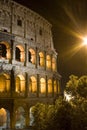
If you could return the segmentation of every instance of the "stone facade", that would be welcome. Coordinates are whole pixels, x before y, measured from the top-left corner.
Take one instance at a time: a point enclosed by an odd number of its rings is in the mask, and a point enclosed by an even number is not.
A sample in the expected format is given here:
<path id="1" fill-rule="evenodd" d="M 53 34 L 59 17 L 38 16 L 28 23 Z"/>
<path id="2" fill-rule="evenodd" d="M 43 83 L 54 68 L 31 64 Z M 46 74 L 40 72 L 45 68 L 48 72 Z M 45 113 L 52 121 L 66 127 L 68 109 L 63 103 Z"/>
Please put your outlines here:
<path id="1" fill-rule="evenodd" d="M 11 0 L 0 0 L 0 109 L 0 113 L 3 113 L 3 120 L 1 123 L 1 114 L 0 117 L 0 128 L 22 128 L 26 127 L 30 125 L 30 108 L 36 104 L 38 102 L 44 103 L 53 104 L 55 99 L 60 92 L 60 80 L 61 76 L 59 74 L 57 68 L 57 53 L 54 48 L 52 35 L 52 31 L 51 30 L 52 26 L 48 21 L 38 14 L 27 8 Z M 22 113 L 22 119 L 19 123 L 18 117 L 16 117 Z M 4 117 L 5 113 L 6 111 L 7 118 Z"/>

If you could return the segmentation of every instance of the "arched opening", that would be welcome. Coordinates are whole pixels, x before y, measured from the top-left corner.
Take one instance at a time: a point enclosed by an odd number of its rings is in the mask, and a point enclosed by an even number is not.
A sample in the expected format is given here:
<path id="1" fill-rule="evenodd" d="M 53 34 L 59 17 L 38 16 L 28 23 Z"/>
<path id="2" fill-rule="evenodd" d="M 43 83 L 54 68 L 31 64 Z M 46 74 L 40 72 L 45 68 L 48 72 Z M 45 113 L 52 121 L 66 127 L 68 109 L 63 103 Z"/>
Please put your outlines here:
<path id="1" fill-rule="evenodd" d="M 32 63 L 33 64 L 37 63 L 36 62 L 36 55 L 34 50 L 33 49 L 29 49 L 28 55 L 29 59 L 28 61 Z"/>
<path id="2" fill-rule="evenodd" d="M 52 70 L 55 71 L 56 71 L 56 60 L 53 56 L 52 61 Z"/>
<path id="3" fill-rule="evenodd" d="M 7 53 L 6 49 L 6 45 L 2 44 L 0 44 L 0 57 L 6 58 L 6 53 Z"/>
<path id="4" fill-rule="evenodd" d="M 43 67 L 44 65 L 44 55 L 41 51 L 39 54 L 39 65 Z"/>
<path id="5" fill-rule="evenodd" d="M 10 90 L 10 76 L 6 74 L 1 74 L 0 77 L 0 92 L 9 92 Z"/>
<path id="6" fill-rule="evenodd" d="M 16 48 L 16 60 L 19 61 L 20 61 L 20 52 L 21 52 L 19 48 L 17 46 Z"/>
<path id="7" fill-rule="evenodd" d="M 28 55 L 28 61 L 31 62 L 31 52 L 29 50 Z"/>
<path id="8" fill-rule="evenodd" d="M 37 91 L 37 81 L 35 77 L 33 76 L 30 77 L 30 78 L 29 91 L 31 93 L 36 93 Z"/>
<path id="9" fill-rule="evenodd" d="M 57 83 L 55 79 L 54 82 L 54 93 L 57 93 Z"/>
<path id="10" fill-rule="evenodd" d="M 33 112 L 34 106 L 32 106 L 29 111 L 29 119 L 30 117 L 29 125 L 32 126 L 33 126 L 34 121 L 34 117 Z"/>
<path id="11" fill-rule="evenodd" d="M 41 78 L 40 81 L 40 93 L 45 94 L 46 92 L 46 82 L 44 78 Z"/>
<path id="12" fill-rule="evenodd" d="M 0 130 L 7 128 L 10 128 L 10 115 L 9 111 L 3 108 L 1 108 L 0 111 Z"/>
<path id="13" fill-rule="evenodd" d="M 18 107 L 18 108 L 15 112 L 15 128 L 17 129 L 21 129 L 25 128 L 25 111 L 23 107 Z"/>
<path id="14" fill-rule="evenodd" d="M 46 67 L 49 69 L 51 69 L 51 57 L 52 56 L 48 55 L 46 57 Z"/>
<path id="15" fill-rule="evenodd" d="M 11 55 L 10 49 L 10 45 L 6 42 L 0 42 L 0 58 L 3 59 L 10 59 Z"/>
<path id="16" fill-rule="evenodd" d="M 52 92 L 52 80 L 50 78 L 48 81 L 48 94 L 51 94 Z"/>
<path id="17" fill-rule="evenodd" d="M 20 62 L 24 62 L 25 58 L 24 49 L 21 45 L 17 45 L 16 47 L 15 54 L 15 59 Z"/>
<path id="18" fill-rule="evenodd" d="M 15 90 L 17 93 L 24 93 L 25 91 L 25 77 L 24 79 L 23 75 L 17 75 L 15 83 L 16 83 Z"/>

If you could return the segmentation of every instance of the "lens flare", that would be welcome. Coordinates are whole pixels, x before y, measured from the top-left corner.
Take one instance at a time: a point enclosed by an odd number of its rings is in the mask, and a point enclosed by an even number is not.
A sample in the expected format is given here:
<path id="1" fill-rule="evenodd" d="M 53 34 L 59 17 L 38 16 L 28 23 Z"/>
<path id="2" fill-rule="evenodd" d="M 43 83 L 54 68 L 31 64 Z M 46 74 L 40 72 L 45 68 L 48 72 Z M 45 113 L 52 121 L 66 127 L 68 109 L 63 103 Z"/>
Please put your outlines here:
<path id="1" fill-rule="evenodd" d="M 83 40 L 83 44 L 86 45 L 87 45 L 87 37 L 84 37 Z"/>

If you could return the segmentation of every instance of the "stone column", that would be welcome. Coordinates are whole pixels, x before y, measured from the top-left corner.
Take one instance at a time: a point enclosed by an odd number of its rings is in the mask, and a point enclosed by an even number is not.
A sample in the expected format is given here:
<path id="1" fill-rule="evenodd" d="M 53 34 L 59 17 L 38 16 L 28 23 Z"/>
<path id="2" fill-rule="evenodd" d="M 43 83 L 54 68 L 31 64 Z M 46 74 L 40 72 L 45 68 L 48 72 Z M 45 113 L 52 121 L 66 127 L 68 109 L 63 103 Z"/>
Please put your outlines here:
<path id="1" fill-rule="evenodd" d="M 38 68 L 39 64 L 39 52 L 37 46 L 36 48 L 36 68 Z"/>
<path id="2" fill-rule="evenodd" d="M 11 97 L 13 97 L 13 93 L 15 93 L 15 80 L 14 69 L 16 68 L 13 67 L 11 71 Z"/>
<path id="3" fill-rule="evenodd" d="M 15 61 L 15 52 L 16 48 L 15 44 L 16 44 L 14 40 L 13 45 L 12 52 L 13 50 L 12 54 L 13 52 L 12 60 Z"/>
<path id="4" fill-rule="evenodd" d="M 46 52 L 44 52 L 44 67 L 46 71 Z"/>
<path id="5" fill-rule="evenodd" d="M 15 41 L 11 40 L 11 58 L 10 62 L 12 63 L 13 57 L 13 46 L 14 42 Z"/>
<path id="6" fill-rule="evenodd" d="M 25 96 L 28 97 L 29 89 L 29 79 L 27 71 L 25 74 L 25 81 L 26 79 L 25 85 L 25 89 L 26 87 L 25 92 Z"/>
<path id="7" fill-rule="evenodd" d="M 52 54 L 50 55 L 51 59 L 51 72 L 52 70 Z"/>
<path id="8" fill-rule="evenodd" d="M 46 97 L 48 97 L 48 79 L 46 75 Z"/>
<path id="9" fill-rule="evenodd" d="M 36 67 L 35 65 L 36 69 L 38 65 L 38 53 L 37 48 L 36 46 L 36 52 L 35 50 L 36 57 L 36 61 L 35 63 Z"/>
<path id="10" fill-rule="evenodd" d="M 37 74 L 37 97 L 39 97 L 39 95 L 40 83 L 39 74 Z"/>
<path id="11" fill-rule="evenodd" d="M 25 42 L 25 66 L 27 66 L 28 62 L 28 46 Z"/>

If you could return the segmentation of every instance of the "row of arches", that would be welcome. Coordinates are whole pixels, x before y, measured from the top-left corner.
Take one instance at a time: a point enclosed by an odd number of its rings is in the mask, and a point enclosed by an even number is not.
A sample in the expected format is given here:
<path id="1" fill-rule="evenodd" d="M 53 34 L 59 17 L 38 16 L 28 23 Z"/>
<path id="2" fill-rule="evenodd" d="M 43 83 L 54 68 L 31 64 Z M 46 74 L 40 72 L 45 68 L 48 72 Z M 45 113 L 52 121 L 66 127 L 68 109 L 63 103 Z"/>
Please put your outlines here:
<path id="1" fill-rule="evenodd" d="M 21 45 L 14 45 L 16 46 L 11 48 L 9 44 L 10 43 L 4 42 L 0 42 L 0 59 L 6 59 L 11 60 L 9 59 L 14 58 L 16 61 L 21 62 L 25 62 L 25 61 L 34 65 L 38 65 L 42 67 L 44 67 L 51 70 L 56 71 L 56 65 L 57 67 L 56 62 L 57 62 L 56 59 L 55 55 L 46 54 L 45 52 L 41 51 L 36 51 L 36 48 L 31 48 L 27 47 L 29 46 L 25 47 Z M 13 53 L 14 56 L 13 57 L 11 56 L 12 50 L 10 49 L 14 48 Z M 24 49 L 25 48 L 27 49 Z"/>
<path id="2" fill-rule="evenodd" d="M 31 106 L 28 110 L 29 111 L 24 110 L 26 109 L 21 106 L 18 106 L 14 111 L 14 115 L 13 113 L 14 117 L 12 118 L 14 121 L 14 128 L 17 129 L 21 129 L 26 128 L 26 122 L 28 119 L 29 123 L 28 121 L 28 126 L 32 126 L 33 125 L 34 117 L 32 113 L 32 111 L 34 107 L 35 106 Z M 5 108 L 1 107 L 3 108 L 0 108 L 0 130 L 5 129 L 10 129 L 11 127 L 11 121 L 10 117 L 11 119 L 11 114 L 9 110 Z M 26 116 L 27 114 L 27 118 Z"/>
<path id="3" fill-rule="evenodd" d="M 0 129 L 2 130 L 4 128 L 10 128 L 10 112 L 7 110 L 3 108 L 1 108 L 0 111 Z"/>
<path id="4" fill-rule="evenodd" d="M 60 89 L 59 86 L 59 82 L 55 79 L 56 80 L 52 80 L 52 78 L 47 79 L 47 80 L 44 78 L 42 77 L 38 79 L 40 80 L 37 80 L 37 76 L 35 77 L 36 76 L 32 76 L 28 77 L 27 86 L 26 85 L 26 78 L 22 75 L 17 75 L 14 80 L 15 81 L 14 84 L 14 89 L 13 89 L 15 93 L 19 94 L 23 94 L 23 96 L 26 92 L 27 90 L 27 95 L 30 96 L 30 95 L 35 96 L 37 96 L 38 92 L 40 96 L 40 94 L 46 95 L 47 94 L 49 95 L 50 94 L 52 95 L 54 93 L 58 93 Z M 8 93 L 10 92 L 12 88 L 11 87 L 11 76 L 7 74 L 3 73 L 5 74 L 1 74 L 0 77 L 0 93 L 5 93 L 9 92 Z"/>

